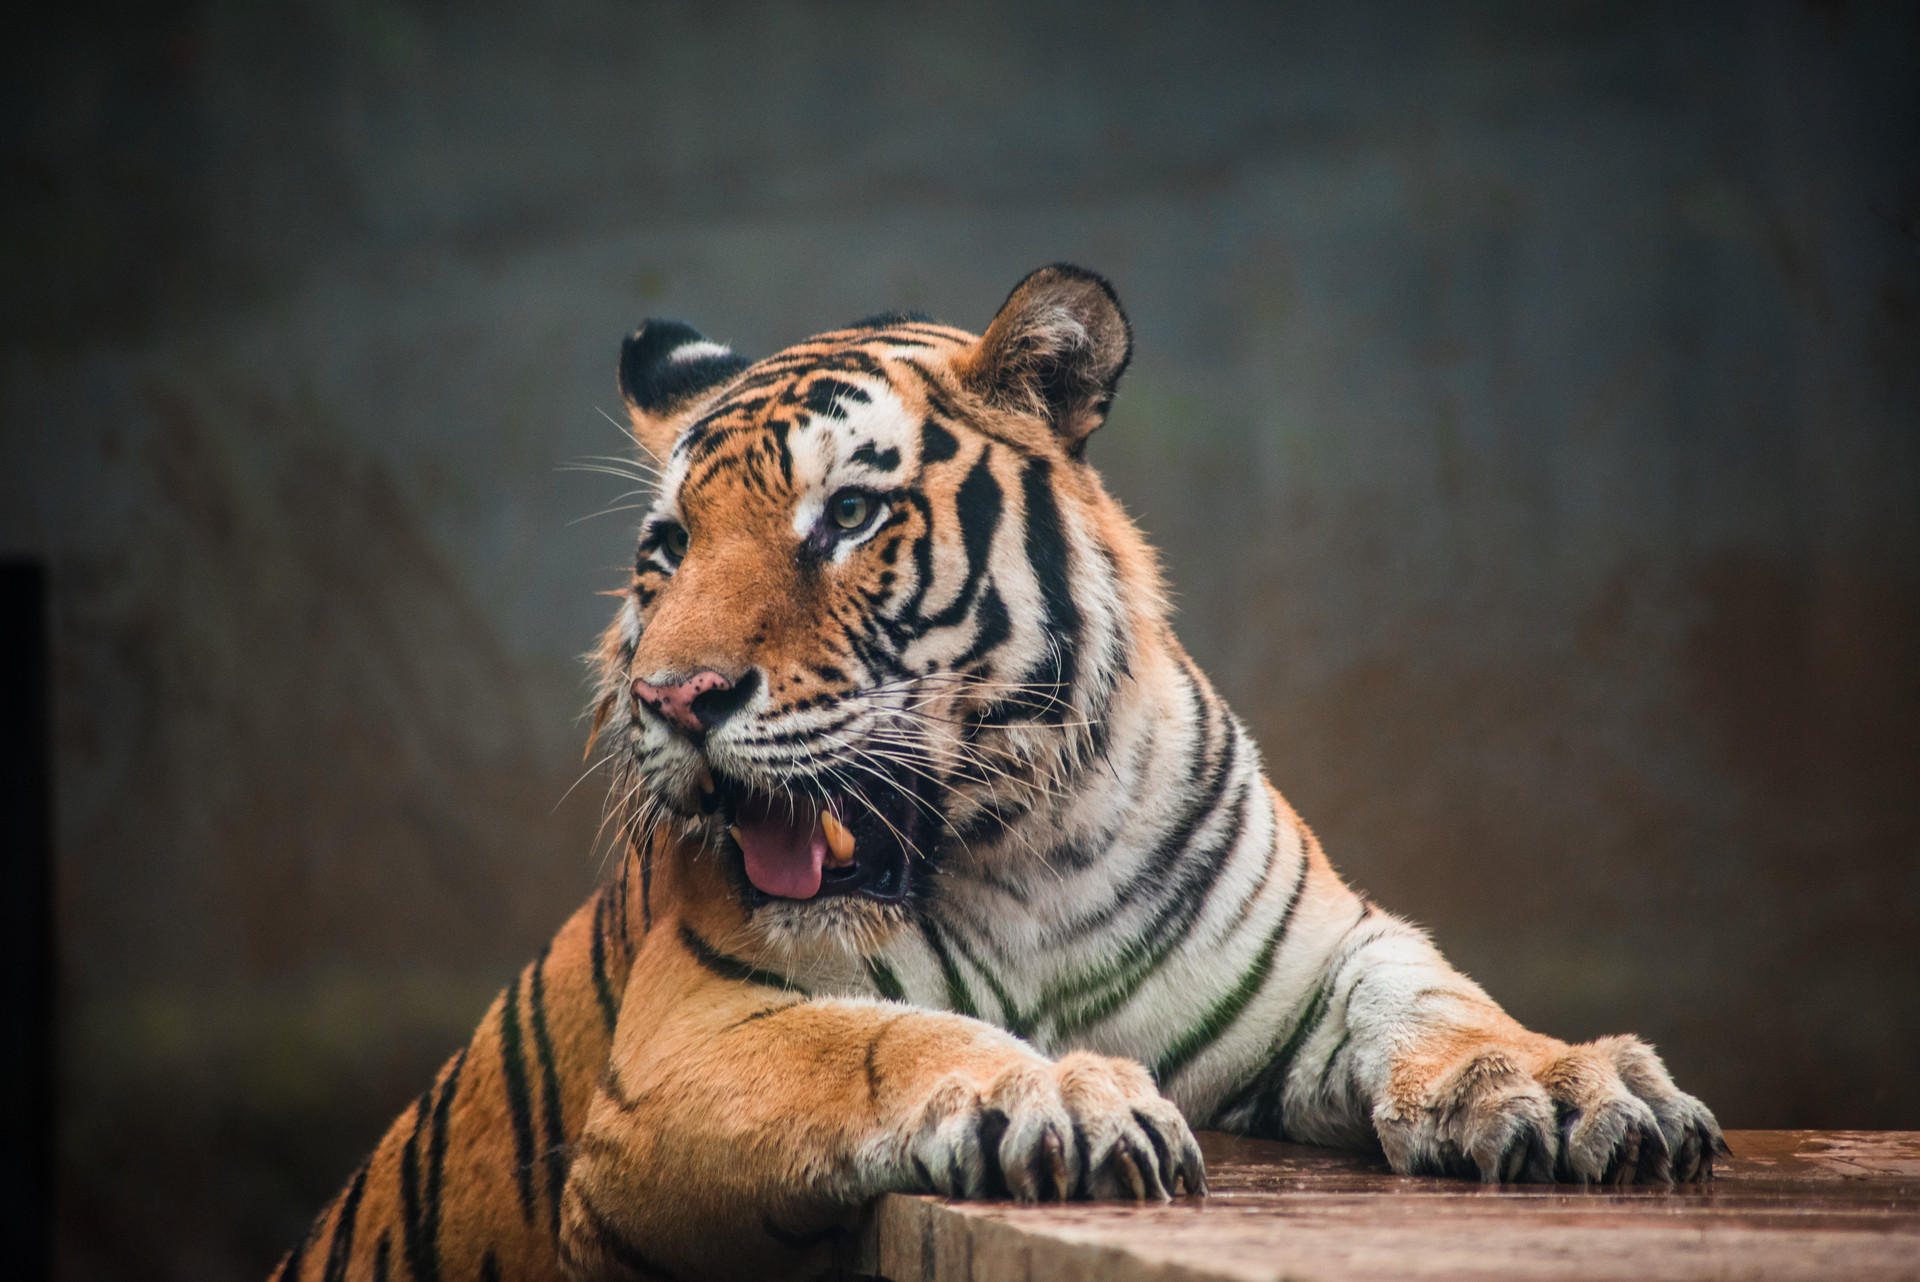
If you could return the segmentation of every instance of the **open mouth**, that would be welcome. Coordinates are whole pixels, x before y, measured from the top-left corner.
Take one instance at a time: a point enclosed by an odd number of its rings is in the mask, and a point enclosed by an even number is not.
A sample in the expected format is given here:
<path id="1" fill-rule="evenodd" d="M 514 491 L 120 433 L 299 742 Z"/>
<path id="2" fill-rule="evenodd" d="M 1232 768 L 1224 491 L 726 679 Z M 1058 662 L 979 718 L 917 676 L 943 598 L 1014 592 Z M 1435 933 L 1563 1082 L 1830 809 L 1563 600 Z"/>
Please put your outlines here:
<path id="1" fill-rule="evenodd" d="M 719 808 L 726 822 L 731 850 L 739 854 L 747 882 L 761 895 L 776 899 L 809 900 L 834 896 L 858 896 L 882 903 L 898 903 L 907 896 L 922 807 L 913 793 L 890 787 L 870 793 L 839 792 L 821 795 L 798 789 L 773 795 L 731 781 L 716 779 Z"/>

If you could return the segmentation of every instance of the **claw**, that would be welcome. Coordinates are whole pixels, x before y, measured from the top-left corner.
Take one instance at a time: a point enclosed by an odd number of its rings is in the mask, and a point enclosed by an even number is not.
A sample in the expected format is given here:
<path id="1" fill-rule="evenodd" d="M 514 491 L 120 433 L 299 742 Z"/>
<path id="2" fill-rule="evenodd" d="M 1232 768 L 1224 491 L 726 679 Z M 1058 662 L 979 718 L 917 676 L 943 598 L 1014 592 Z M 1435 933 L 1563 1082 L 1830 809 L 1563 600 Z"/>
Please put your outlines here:
<path id="1" fill-rule="evenodd" d="M 1050 1181 L 1054 1200 L 1063 1202 L 1067 1200 L 1071 1187 L 1071 1178 L 1068 1171 L 1063 1142 L 1056 1132 L 1049 1129 L 1042 1144 L 1042 1155 Z M 1047 1200 L 1043 1194 L 1039 1200 Z"/>
<path id="2" fill-rule="evenodd" d="M 1170 1196 L 1174 1184 L 1175 1169 L 1171 1153 L 1165 1139 L 1151 1119 L 1137 1109 L 1133 1111 L 1135 1120 L 1153 1148 L 1154 1172 L 1163 1197 Z"/>
<path id="3" fill-rule="evenodd" d="M 1112 1160 L 1125 1176 L 1127 1185 L 1131 1190 L 1134 1201 L 1147 1201 L 1147 1189 L 1139 1166 L 1129 1144 L 1124 1139 L 1116 1149 Z"/>
<path id="4" fill-rule="evenodd" d="M 1499 1178 L 1502 1183 L 1543 1182 L 1551 1180 L 1553 1162 L 1547 1151 L 1545 1134 L 1529 1126 L 1509 1147 L 1502 1161 Z"/>
<path id="5" fill-rule="evenodd" d="M 1673 1184 L 1672 1152 L 1663 1132 L 1656 1126 L 1647 1131 L 1643 1137 L 1638 1174 L 1646 1182 Z"/>
<path id="6" fill-rule="evenodd" d="M 1625 1135 L 1604 1176 L 1604 1182 L 1617 1186 L 1632 1184 L 1637 1176 L 1642 1137 L 1638 1128 L 1632 1128 Z"/>
<path id="7" fill-rule="evenodd" d="M 1167 1187 L 1171 1172 L 1164 1171 L 1156 1155 L 1142 1152 L 1140 1156 L 1146 1190 L 1149 1200 L 1166 1201 L 1171 1200 L 1171 1195 Z"/>
<path id="8" fill-rule="evenodd" d="M 1183 1127 L 1182 1136 L 1181 1178 L 1188 1196 L 1206 1197 L 1209 1191 L 1204 1157 L 1196 1141 Z"/>
<path id="9" fill-rule="evenodd" d="M 1671 1158 L 1671 1176 L 1674 1181 L 1681 1183 L 1693 1182 L 1699 1169 L 1703 1153 L 1702 1137 L 1690 1126 L 1683 1129 L 1679 1144 Z"/>
<path id="10" fill-rule="evenodd" d="M 1009 1128 L 1009 1119 L 1003 1111 L 987 1107 L 977 1114 L 974 1129 L 974 1136 L 980 1152 L 982 1169 L 981 1191 L 989 1197 L 999 1195 L 1018 1200 L 1028 1200 L 1019 1188 L 1015 1188 L 1001 1152 L 1002 1142 Z M 1017 1163 L 1012 1170 L 1019 1173 L 1021 1169 Z"/>

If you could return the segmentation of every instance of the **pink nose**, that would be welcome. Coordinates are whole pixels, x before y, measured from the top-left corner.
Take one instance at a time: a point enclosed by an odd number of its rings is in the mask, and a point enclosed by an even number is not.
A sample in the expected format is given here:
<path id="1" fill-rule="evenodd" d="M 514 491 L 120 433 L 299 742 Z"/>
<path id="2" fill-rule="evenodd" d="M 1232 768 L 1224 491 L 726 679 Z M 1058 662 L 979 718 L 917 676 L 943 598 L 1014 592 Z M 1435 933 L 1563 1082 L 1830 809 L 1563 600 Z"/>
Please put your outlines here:
<path id="1" fill-rule="evenodd" d="M 698 696 L 714 691 L 725 691 L 732 688 L 733 683 L 719 673 L 711 670 L 704 670 L 677 684 L 655 685 L 636 678 L 631 688 L 635 697 L 676 728 L 691 734 L 699 734 L 708 728 L 710 719 L 702 717 L 693 705 Z"/>

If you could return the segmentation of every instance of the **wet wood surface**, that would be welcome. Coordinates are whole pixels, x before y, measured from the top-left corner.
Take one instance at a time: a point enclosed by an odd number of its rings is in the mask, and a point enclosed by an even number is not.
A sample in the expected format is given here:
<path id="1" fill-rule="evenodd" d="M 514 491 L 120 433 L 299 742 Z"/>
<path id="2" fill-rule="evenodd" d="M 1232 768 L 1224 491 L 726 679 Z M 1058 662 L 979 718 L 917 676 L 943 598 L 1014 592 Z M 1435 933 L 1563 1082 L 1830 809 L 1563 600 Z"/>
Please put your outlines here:
<path id="1" fill-rule="evenodd" d="M 859 1247 L 858 1272 L 901 1282 L 1193 1282 L 1291 1279 L 1296 1282 L 1392 1279 L 1920 1279 L 1920 1132 L 1734 1131 L 1726 1136 L 1735 1153 L 1710 1184 L 1673 1188 L 1593 1189 L 1565 1186 L 1480 1186 L 1468 1182 L 1392 1175 L 1379 1160 L 1297 1145 L 1203 1134 L 1213 1195 L 1159 1206 L 966 1204 L 905 1195 L 883 1198 Z"/>

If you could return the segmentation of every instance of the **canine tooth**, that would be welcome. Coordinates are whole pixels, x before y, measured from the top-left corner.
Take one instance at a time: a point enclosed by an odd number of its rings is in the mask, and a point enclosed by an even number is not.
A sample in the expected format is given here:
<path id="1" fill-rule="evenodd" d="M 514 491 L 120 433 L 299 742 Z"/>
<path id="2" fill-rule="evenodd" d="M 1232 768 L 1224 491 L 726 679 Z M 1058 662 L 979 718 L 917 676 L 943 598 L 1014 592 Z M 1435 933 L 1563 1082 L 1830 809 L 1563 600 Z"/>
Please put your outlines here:
<path id="1" fill-rule="evenodd" d="M 849 829 L 830 811 L 823 811 L 821 818 L 822 827 L 835 863 L 843 864 L 852 861 L 855 848 L 855 839 Z"/>
<path id="2" fill-rule="evenodd" d="M 715 783 L 711 771 L 707 767 L 702 766 L 696 780 L 702 795 L 711 795 L 715 789 Z"/>
<path id="3" fill-rule="evenodd" d="M 731 838 L 735 841 L 736 845 L 744 846 L 741 837 L 740 829 L 738 825 L 733 825 L 728 828 L 728 832 Z"/>

